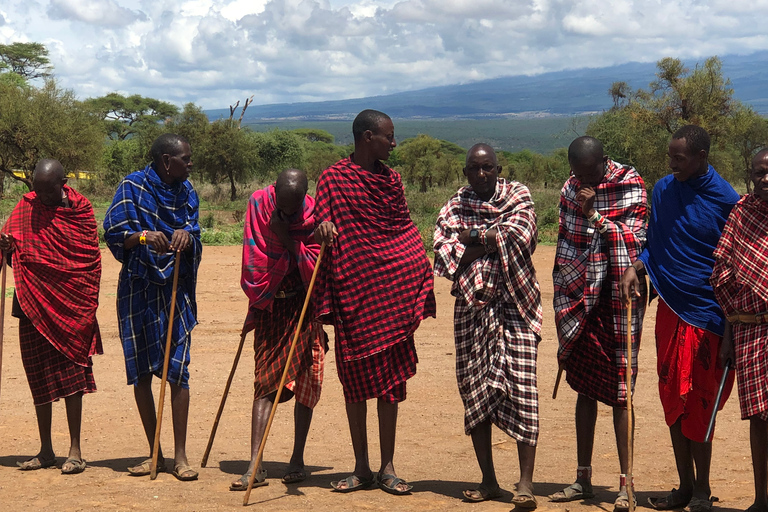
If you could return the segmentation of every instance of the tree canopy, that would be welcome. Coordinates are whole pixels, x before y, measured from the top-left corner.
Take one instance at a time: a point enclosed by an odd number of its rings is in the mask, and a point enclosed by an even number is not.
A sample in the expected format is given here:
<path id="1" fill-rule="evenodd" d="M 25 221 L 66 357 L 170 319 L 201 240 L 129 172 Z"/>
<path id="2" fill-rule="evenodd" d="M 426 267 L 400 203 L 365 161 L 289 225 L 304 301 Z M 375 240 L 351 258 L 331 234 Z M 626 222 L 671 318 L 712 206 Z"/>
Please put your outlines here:
<path id="1" fill-rule="evenodd" d="M 104 120 L 107 133 L 113 139 L 124 140 L 128 137 L 133 135 L 145 126 L 155 124 L 179 113 L 179 109 L 173 104 L 156 99 L 141 96 L 137 94 L 128 96 L 124 96 L 118 93 L 110 93 L 105 96 L 86 100 L 85 104 Z"/>
<path id="2" fill-rule="evenodd" d="M 19 42 L 15 42 L 10 44 L 0 44 L 0 63 L 11 72 L 21 77 L 25 80 L 31 80 L 37 78 L 45 78 L 51 75 L 52 68 L 48 55 L 48 50 L 43 44 L 34 42 L 27 43 Z"/>

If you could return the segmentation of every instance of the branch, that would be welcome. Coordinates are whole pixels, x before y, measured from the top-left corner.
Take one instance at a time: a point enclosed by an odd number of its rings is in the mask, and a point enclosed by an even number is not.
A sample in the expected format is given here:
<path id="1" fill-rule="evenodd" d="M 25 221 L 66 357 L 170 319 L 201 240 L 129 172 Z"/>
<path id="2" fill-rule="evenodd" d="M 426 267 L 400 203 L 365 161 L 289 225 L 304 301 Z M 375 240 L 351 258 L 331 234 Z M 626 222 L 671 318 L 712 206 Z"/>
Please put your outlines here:
<path id="1" fill-rule="evenodd" d="M 238 128 L 239 130 L 245 113 L 245 112 L 248 107 L 253 101 L 254 96 L 253 94 L 250 98 L 246 99 L 245 103 L 238 121 Z"/>

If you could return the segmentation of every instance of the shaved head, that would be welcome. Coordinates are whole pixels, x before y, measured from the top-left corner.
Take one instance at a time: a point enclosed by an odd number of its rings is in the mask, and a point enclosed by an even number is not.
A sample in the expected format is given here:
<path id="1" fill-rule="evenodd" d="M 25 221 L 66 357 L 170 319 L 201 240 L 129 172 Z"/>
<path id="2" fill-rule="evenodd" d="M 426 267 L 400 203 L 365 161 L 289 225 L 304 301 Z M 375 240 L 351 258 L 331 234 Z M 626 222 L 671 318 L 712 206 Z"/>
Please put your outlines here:
<path id="1" fill-rule="evenodd" d="M 51 207 L 59 206 L 63 202 L 64 194 L 62 188 L 67 181 L 64 169 L 59 160 L 49 159 L 44 159 L 39 161 L 34 170 L 33 177 L 33 190 L 44 205 Z"/>
<path id="2" fill-rule="evenodd" d="M 276 207 L 286 215 L 291 216 L 301 209 L 305 197 L 308 189 L 308 181 L 304 171 L 296 169 L 286 169 L 280 173 L 274 185 L 276 197 Z"/>
<path id="3" fill-rule="evenodd" d="M 604 151 L 602 143 L 598 139 L 587 136 L 582 136 L 574 140 L 568 148 L 568 159 L 570 163 L 578 165 L 591 163 L 592 161 L 602 159 L 604 155 Z"/>
<path id="4" fill-rule="evenodd" d="M 54 159 L 42 159 L 37 164 L 33 172 L 34 179 L 46 177 L 46 179 L 63 180 L 65 177 L 65 173 L 63 167 L 59 161 Z"/>
<path id="5" fill-rule="evenodd" d="M 485 153 L 489 155 L 493 158 L 494 162 L 497 162 L 497 158 L 495 152 L 491 146 L 485 143 L 477 143 L 468 150 L 465 162 L 465 166 L 469 164 L 470 159 L 478 153 Z"/>
<path id="6" fill-rule="evenodd" d="M 767 147 L 758 151 L 755 155 L 752 160 L 752 164 L 753 168 L 754 168 L 756 164 L 767 157 L 768 157 L 768 147 Z"/>

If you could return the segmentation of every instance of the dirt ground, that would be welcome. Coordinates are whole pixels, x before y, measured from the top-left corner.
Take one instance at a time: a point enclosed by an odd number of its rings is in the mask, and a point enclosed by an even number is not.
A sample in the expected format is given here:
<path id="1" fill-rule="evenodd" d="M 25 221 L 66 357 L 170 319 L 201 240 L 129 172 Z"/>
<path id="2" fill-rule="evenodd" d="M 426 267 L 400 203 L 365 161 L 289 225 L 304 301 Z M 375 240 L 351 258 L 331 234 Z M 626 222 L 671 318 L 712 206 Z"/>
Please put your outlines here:
<path id="1" fill-rule="evenodd" d="M 124 361 L 118 337 L 114 302 L 119 266 L 107 251 L 104 261 L 99 317 L 106 354 L 95 358 L 94 371 L 99 392 L 85 397 L 82 442 L 89 469 L 77 476 L 61 475 L 57 468 L 23 473 L 14 464 L 37 453 L 39 445 L 34 409 L 19 355 L 17 320 L 10 317 L 10 305 L 7 301 L 0 410 L 0 510 L 42 509 L 56 511 L 95 510 L 238 510 L 244 494 L 228 491 L 229 482 L 244 472 L 247 466 L 252 396 L 252 349 L 246 345 L 207 466 L 197 482 L 181 482 L 164 472 L 154 481 L 129 476 L 125 468 L 146 458 L 149 452 L 131 390 L 125 383 Z M 460 500 L 462 490 L 477 485 L 480 475 L 470 440 L 463 432 L 463 410 L 455 379 L 450 282 L 440 278 L 436 283 L 438 318 L 426 320 L 415 336 L 420 362 L 417 374 L 408 384 L 408 398 L 400 407 L 396 461 L 397 472 L 415 486 L 412 496 L 394 497 L 377 489 L 346 494 L 330 493 L 329 481 L 345 477 L 353 468 L 353 454 L 332 350 L 327 356 L 324 395 L 316 409 L 305 456 L 311 476 L 302 484 L 287 486 L 280 482 L 293 445 L 292 404 L 280 405 L 264 455 L 270 485 L 252 491 L 250 506 L 257 510 L 445 510 L 504 511 L 512 509 L 509 492 L 499 501 L 468 505 Z M 576 396 L 563 379 L 557 400 L 551 400 L 556 371 L 557 340 L 553 323 L 551 269 L 555 247 L 539 247 L 534 258 L 543 293 L 544 329 L 538 360 L 541 417 L 535 481 L 540 510 L 611 510 L 618 484 L 618 466 L 610 409 L 599 407 L 593 467 L 596 498 L 585 503 L 551 504 L 545 497 L 574 481 L 576 454 L 573 414 Z M 237 247 L 205 247 L 198 286 L 199 324 L 193 334 L 191 374 L 191 403 L 188 438 L 189 461 L 198 468 L 235 352 L 248 302 L 239 287 L 241 249 Z M 672 450 L 657 393 L 653 328 L 655 305 L 645 319 L 645 336 L 640 353 L 640 376 L 635 396 L 636 434 L 634 472 L 640 507 L 644 507 L 647 497 L 661 495 L 678 484 Z M 740 420 L 735 391 L 719 418 L 714 444 L 712 488 L 720 510 L 744 510 L 751 502 L 752 480 L 747 423 Z M 516 444 L 495 429 L 495 463 L 502 488 L 511 490 L 518 477 Z M 69 443 L 63 401 L 54 405 L 54 442 L 60 468 Z M 372 469 L 377 470 L 379 462 L 375 406 L 371 403 L 368 426 Z M 173 454 L 169 405 L 165 407 L 162 440 L 167 455 Z"/>

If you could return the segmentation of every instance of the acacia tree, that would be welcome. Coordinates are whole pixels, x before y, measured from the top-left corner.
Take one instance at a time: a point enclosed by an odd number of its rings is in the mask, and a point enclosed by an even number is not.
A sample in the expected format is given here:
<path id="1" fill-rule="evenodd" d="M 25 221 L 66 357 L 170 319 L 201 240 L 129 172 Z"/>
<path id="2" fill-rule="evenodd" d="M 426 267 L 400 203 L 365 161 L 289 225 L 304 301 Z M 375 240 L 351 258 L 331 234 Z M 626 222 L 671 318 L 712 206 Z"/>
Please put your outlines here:
<path id="1" fill-rule="evenodd" d="M 257 170 L 259 162 L 258 148 L 249 129 L 240 129 L 238 125 L 227 118 L 213 122 L 207 129 L 205 138 L 198 144 L 199 148 L 193 149 L 193 161 L 196 169 L 202 173 L 211 183 L 219 183 L 223 181 L 228 181 L 230 185 L 230 198 L 233 202 L 237 197 L 237 183 L 242 183 L 253 177 Z"/>
<path id="2" fill-rule="evenodd" d="M 665 58 L 657 62 L 656 80 L 650 83 L 648 89 L 641 89 L 630 94 L 632 101 L 617 102 L 617 106 L 595 117 L 588 126 L 586 133 L 601 140 L 608 154 L 621 162 L 634 165 L 643 176 L 649 188 L 667 172 L 667 148 L 670 135 L 683 125 L 694 124 L 706 128 L 712 139 L 711 162 L 725 178 L 742 180 L 744 161 L 751 159 L 751 151 L 766 140 L 761 138 L 763 122 L 757 114 L 733 97 L 733 90 L 728 79 L 723 76 L 721 61 L 716 57 L 710 57 L 690 71 L 679 59 Z M 752 142 L 745 145 L 744 139 L 752 136 Z M 612 94 L 620 90 L 618 86 L 609 90 Z"/>
<path id="3" fill-rule="evenodd" d="M 52 67 L 48 58 L 48 50 L 43 44 L 34 42 L 27 43 L 17 42 L 8 45 L 0 44 L 0 62 L 13 73 L 21 77 L 26 81 L 38 78 L 46 78 L 50 76 Z"/>
<path id="4" fill-rule="evenodd" d="M 104 136 L 101 126 L 76 98 L 73 91 L 59 88 L 53 80 L 47 80 L 41 89 L 0 84 L 0 171 L 11 178 L 23 182 L 31 191 L 34 167 L 41 158 L 54 158 L 59 160 L 67 171 L 95 171 L 99 166 Z"/>
<path id="5" fill-rule="evenodd" d="M 85 104 L 104 121 L 106 131 L 111 139 L 124 140 L 138 132 L 147 125 L 157 125 L 158 122 L 177 115 L 180 111 L 175 105 L 157 99 L 145 97 L 137 94 L 126 97 L 118 93 L 110 93 L 105 96 L 86 100 Z"/>

